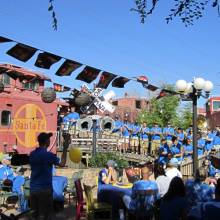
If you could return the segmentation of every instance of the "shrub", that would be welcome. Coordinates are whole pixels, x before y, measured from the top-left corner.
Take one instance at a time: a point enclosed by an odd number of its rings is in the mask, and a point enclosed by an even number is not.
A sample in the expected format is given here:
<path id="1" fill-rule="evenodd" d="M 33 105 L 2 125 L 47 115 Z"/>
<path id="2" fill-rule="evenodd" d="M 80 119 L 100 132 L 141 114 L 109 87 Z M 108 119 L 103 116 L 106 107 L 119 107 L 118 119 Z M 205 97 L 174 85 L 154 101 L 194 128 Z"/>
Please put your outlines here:
<path id="1" fill-rule="evenodd" d="M 118 155 L 117 154 L 108 152 L 109 153 L 98 153 L 93 157 L 89 159 L 89 166 L 92 167 L 105 167 L 108 160 L 113 160 L 117 163 L 117 167 L 120 168 L 124 168 L 129 166 L 128 161 L 125 160 Z"/>

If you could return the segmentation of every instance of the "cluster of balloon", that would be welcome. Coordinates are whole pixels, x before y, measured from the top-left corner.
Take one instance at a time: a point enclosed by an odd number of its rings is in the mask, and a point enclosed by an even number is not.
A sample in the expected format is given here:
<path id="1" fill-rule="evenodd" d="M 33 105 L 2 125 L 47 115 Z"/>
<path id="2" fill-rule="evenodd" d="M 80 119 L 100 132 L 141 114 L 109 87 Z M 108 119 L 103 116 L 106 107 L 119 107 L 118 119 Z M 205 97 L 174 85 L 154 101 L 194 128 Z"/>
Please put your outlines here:
<path id="1" fill-rule="evenodd" d="M 80 148 L 76 147 L 71 147 L 69 150 L 69 157 L 71 161 L 75 163 L 79 163 L 81 161 L 82 157 L 82 152 Z"/>
<path id="2" fill-rule="evenodd" d="M 1 162 L 4 156 L 3 152 L 0 152 L 0 162 Z"/>

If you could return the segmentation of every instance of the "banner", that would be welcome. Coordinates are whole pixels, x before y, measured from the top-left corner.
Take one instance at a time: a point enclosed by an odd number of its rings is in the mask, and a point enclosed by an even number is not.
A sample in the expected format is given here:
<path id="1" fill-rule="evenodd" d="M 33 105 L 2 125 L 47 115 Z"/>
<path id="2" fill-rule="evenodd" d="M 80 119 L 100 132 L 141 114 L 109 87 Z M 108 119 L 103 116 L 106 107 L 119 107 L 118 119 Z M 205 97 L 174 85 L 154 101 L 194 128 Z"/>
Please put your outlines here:
<path id="1" fill-rule="evenodd" d="M 124 86 L 130 79 L 123 77 L 119 77 L 115 79 L 114 79 L 112 83 L 112 87 L 123 88 L 124 88 Z"/>
<path id="2" fill-rule="evenodd" d="M 35 66 L 40 67 L 38 68 L 50 69 L 51 65 L 52 65 L 57 62 L 61 59 L 61 57 L 47 52 L 42 52 L 44 53 L 39 53 L 39 54 L 35 63 Z"/>
<path id="3" fill-rule="evenodd" d="M 112 80 L 116 77 L 117 77 L 117 75 L 107 72 L 102 72 L 101 76 L 100 77 L 99 81 L 97 85 L 97 87 L 101 88 L 106 89 Z"/>
<path id="4" fill-rule="evenodd" d="M 78 80 L 85 81 L 83 82 L 90 83 L 96 79 L 101 70 L 88 66 L 86 66 L 79 74 L 76 78 Z"/>

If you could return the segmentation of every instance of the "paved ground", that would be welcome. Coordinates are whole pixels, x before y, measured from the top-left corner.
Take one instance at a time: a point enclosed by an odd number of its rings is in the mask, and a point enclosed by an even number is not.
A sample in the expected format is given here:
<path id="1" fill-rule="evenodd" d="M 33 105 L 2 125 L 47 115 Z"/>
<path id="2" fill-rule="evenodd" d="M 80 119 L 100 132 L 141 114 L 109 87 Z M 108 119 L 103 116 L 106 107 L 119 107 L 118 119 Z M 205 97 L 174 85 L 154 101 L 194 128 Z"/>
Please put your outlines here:
<path id="1" fill-rule="evenodd" d="M 60 212 L 53 215 L 52 219 L 55 220 L 74 220 L 75 218 L 75 201 L 71 201 L 71 204 L 65 204 L 64 210 Z M 14 209 L 7 210 L 4 208 L 2 208 L 2 214 L 3 212 L 6 216 L 10 216 L 10 214 L 12 214 L 16 215 L 19 213 Z M 19 218 L 19 220 L 29 220 L 31 219 L 30 215 L 26 214 L 25 215 Z M 86 220 L 86 217 L 82 217 L 81 219 L 84 220 L 82 219 Z"/>

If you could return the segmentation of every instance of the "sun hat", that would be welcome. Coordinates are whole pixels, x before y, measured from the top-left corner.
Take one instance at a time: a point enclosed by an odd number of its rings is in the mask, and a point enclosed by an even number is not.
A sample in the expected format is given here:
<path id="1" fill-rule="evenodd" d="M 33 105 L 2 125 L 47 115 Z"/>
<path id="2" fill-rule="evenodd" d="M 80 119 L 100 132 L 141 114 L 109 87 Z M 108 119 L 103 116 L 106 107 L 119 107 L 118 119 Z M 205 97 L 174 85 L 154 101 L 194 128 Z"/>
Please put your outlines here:
<path id="1" fill-rule="evenodd" d="M 106 167 L 115 167 L 116 166 L 116 162 L 113 160 L 108 160 L 106 165 L 108 166 Z"/>
<path id="2" fill-rule="evenodd" d="M 179 164 L 179 160 L 178 162 L 177 158 L 172 158 L 168 163 L 168 165 L 172 166 L 176 166 L 176 168 Z"/>

